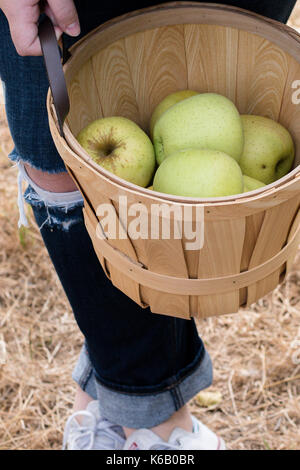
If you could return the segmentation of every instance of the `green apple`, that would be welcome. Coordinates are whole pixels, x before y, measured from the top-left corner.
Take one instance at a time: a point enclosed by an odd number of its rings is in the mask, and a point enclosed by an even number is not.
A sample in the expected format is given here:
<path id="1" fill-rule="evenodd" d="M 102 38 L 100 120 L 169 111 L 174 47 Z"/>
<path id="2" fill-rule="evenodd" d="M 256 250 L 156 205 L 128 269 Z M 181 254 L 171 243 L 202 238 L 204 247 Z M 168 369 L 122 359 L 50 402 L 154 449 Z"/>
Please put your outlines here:
<path id="1" fill-rule="evenodd" d="M 140 127 L 132 121 L 126 118 L 117 116 L 100 119 L 95 121 L 86 126 L 78 135 L 77 139 L 80 144 L 97 164 L 118 176 L 128 181 L 143 187 L 147 187 L 152 179 L 156 163 L 154 149 L 150 139 Z"/>
<path id="2" fill-rule="evenodd" d="M 166 157 L 179 150 L 187 148 L 196 148 L 218 150 L 228 154 L 238 162 L 242 153 L 244 143 L 242 123 L 239 113 L 233 102 L 221 95 L 213 93 L 202 93 L 186 99 L 175 104 L 165 111 L 155 125 L 153 137 L 157 161 L 159 165 Z"/>
<path id="3" fill-rule="evenodd" d="M 198 92 L 190 90 L 182 90 L 184 91 L 180 91 L 170 94 L 163 99 L 157 106 L 154 110 L 154 111 L 151 118 L 150 125 L 150 135 L 152 139 L 153 137 L 153 133 L 154 127 L 156 123 L 163 113 L 175 104 L 185 99 L 198 94 Z"/>
<path id="4" fill-rule="evenodd" d="M 293 163 L 295 153 L 293 141 L 291 136 L 287 129 L 277 122 L 269 118 L 255 115 L 241 115 L 242 120 L 245 140 L 244 150 L 240 161 L 240 165 L 243 173 L 264 183 L 269 184 L 282 177 L 290 171 Z"/>
<path id="5" fill-rule="evenodd" d="M 192 148 L 181 150 L 171 155 L 163 161 L 157 170 L 154 178 L 153 189 L 159 192 L 182 196 L 201 198 L 229 196 L 230 195 L 239 194 L 243 192 L 243 176 L 240 168 L 237 162 L 231 157 L 223 152 L 216 150 Z"/>
<path id="6" fill-rule="evenodd" d="M 257 180 L 246 175 L 243 175 L 244 185 L 244 192 L 247 192 L 255 190 L 265 186 L 265 184 L 260 181 Z"/>

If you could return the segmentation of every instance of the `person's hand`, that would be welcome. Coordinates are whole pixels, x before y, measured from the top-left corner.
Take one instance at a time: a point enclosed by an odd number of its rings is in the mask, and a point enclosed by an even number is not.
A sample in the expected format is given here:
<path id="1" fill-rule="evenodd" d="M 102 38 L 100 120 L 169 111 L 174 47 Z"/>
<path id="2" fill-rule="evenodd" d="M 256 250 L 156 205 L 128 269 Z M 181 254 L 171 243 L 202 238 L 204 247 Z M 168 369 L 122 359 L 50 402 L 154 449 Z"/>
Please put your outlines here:
<path id="1" fill-rule="evenodd" d="M 72 0 L 50 0 L 42 2 L 38 0 L 0 0 L 0 7 L 6 16 L 9 23 L 11 36 L 17 51 L 22 56 L 37 56 L 42 54 L 41 48 L 38 36 L 38 28 L 37 23 L 41 12 L 45 12 L 51 19 L 54 25 L 57 38 L 59 39 L 63 32 L 71 36 L 77 36 L 80 32 L 79 22 L 75 6 Z"/>

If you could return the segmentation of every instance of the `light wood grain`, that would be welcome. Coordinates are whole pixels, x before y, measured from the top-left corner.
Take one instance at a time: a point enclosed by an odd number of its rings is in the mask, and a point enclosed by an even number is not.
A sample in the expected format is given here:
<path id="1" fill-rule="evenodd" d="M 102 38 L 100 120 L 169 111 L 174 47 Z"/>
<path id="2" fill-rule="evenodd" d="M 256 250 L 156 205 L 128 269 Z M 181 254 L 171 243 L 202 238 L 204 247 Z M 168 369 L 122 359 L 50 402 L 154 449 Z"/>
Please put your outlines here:
<path id="1" fill-rule="evenodd" d="M 91 60 L 88 60 L 82 67 L 74 80 L 68 89 L 70 102 L 70 107 L 71 111 L 68 116 L 68 122 L 75 136 L 87 125 L 91 122 L 99 118 L 103 117 L 103 114 L 96 84 Z"/>
<path id="2" fill-rule="evenodd" d="M 246 218 L 246 223 L 244 243 L 242 258 L 241 263 L 241 271 L 245 271 L 249 268 L 250 262 L 257 240 L 265 215 L 265 211 L 262 211 L 247 217 Z"/>
<path id="3" fill-rule="evenodd" d="M 234 274 L 240 272 L 241 261 L 244 243 L 245 229 L 245 219 L 233 219 L 225 223 L 219 222 L 205 222 L 205 232 L 204 245 L 199 254 L 198 274 L 198 278 L 204 278 L 215 277 L 223 274 Z M 237 289 L 222 295 L 199 296 L 198 301 L 198 316 L 203 318 L 209 316 L 218 315 L 222 313 L 233 313 L 238 311 L 240 305 L 239 290 Z"/>
<path id="4" fill-rule="evenodd" d="M 259 36 L 250 34 L 244 31 L 239 31 L 239 38 L 238 69 L 236 94 L 239 110 L 241 114 L 255 114 L 268 117 L 277 121 L 280 115 L 282 98 L 285 88 L 288 71 L 288 64 L 287 55 L 278 47 Z"/>
<path id="5" fill-rule="evenodd" d="M 146 269 L 140 264 L 110 245 L 106 239 L 102 238 L 98 239 L 97 245 L 103 255 L 112 265 L 117 266 L 120 271 L 134 281 L 158 291 L 178 295 L 208 295 L 221 294 L 230 292 L 234 289 L 240 289 L 255 283 L 257 279 L 262 279 L 276 271 L 281 267 L 298 246 L 300 230 L 299 225 L 294 235 L 285 247 L 264 263 L 249 270 L 243 273 L 207 279 L 191 279 L 177 278 L 173 276 L 160 274 L 152 272 Z M 94 236 L 98 222 L 92 211 L 88 211 L 92 216 L 91 220 L 94 220 L 94 231 L 91 236 Z"/>
<path id="6" fill-rule="evenodd" d="M 141 125 L 145 131 L 149 131 L 149 122 L 153 111 L 159 102 L 169 94 L 179 90 L 184 90 L 188 86 L 185 54 L 183 26 L 173 26 L 168 28 L 163 27 L 128 36 L 125 40 L 126 49 L 131 75 L 135 90 L 141 119 Z"/>
<path id="7" fill-rule="evenodd" d="M 227 5 L 187 2 L 168 2 L 163 5 L 159 5 L 137 12 L 132 12 L 111 20 L 100 26 L 90 33 L 83 39 L 79 41 L 71 48 L 72 60 L 68 62 L 65 68 L 68 80 L 72 81 L 78 70 L 82 65 L 82 56 L 87 60 L 93 56 L 96 50 L 104 49 L 113 42 L 125 37 L 159 27 L 188 24 L 208 24 L 235 28 L 255 34 L 267 39 L 298 60 L 299 54 L 299 34 L 282 23 L 279 28 L 278 23 L 268 18 L 261 17 L 250 11 L 246 12 Z"/>
<path id="8" fill-rule="evenodd" d="M 259 265 L 271 257 L 282 248 L 286 241 L 290 228 L 291 222 L 299 209 L 300 193 L 299 196 L 266 212 L 262 226 L 250 261 L 249 268 Z M 278 285 L 280 274 L 280 268 L 272 274 L 268 276 L 263 280 L 259 280 L 256 284 L 249 286 L 248 293 L 247 304 L 250 305 L 260 298 L 264 296 L 272 290 Z"/>
<path id="9" fill-rule="evenodd" d="M 299 248 L 300 242 L 300 235 L 298 241 L 298 247 L 295 243 L 295 248 L 289 256 L 287 260 L 286 267 L 286 274 L 288 274 L 292 270 L 295 259 L 295 257 Z M 288 244 L 292 238 L 295 234 L 299 228 L 300 224 L 300 210 L 299 210 L 293 222 L 288 238 Z"/>
<path id="10" fill-rule="evenodd" d="M 264 219 L 265 213 L 264 211 L 251 215 L 246 217 L 246 224 L 245 233 L 244 244 L 241 263 L 241 272 L 246 271 L 249 267 L 250 262 L 261 227 Z M 240 305 L 245 305 L 247 302 L 247 296 L 248 292 L 247 288 L 240 289 Z"/>
<path id="11" fill-rule="evenodd" d="M 191 24 L 184 27 L 188 77 L 188 84 L 189 88 L 200 92 L 213 92 L 222 94 L 235 102 L 238 48 L 238 30 L 231 28 L 219 26 Z"/>
<path id="12" fill-rule="evenodd" d="M 251 285 L 258 279 L 262 279 L 276 271 L 281 267 L 298 246 L 300 230 L 300 225 L 288 244 L 274 256 L 262 264 L 246 272 L 222 277 L 206 279 L 191 279 L 177 278 L 173 276 L 159 274 L 147 270 L 141 264 L 134 261 L 115 248 L 110 245 L 106 239 L 98 238 L 97 247 L 101 250 L 101 254 L 113 265 L 118 267 L 120 271 L 131 279 L 143 285 L 150 286 L 152 289 L 177 295 L 201 295 L 219 294 L 231 292 L 233 288 L 242 288 Z M 89 211 L 94 228 L 96 228 L 98 221 L 92 211 Z M 96 230 L 94 229 L 93 236 Z"/>
<path id="13" fill-rule="evenodd" d="M 112 44 L 105 49 L 96 54 L 91 60 L 97 89 L 101 104 L 103 115 L 104 117 L 111 116 L 122 116 L 132 120 L 138 124 L 141 124 L 137 101 L 135 91 L 130 72 L 125 46 L 125 40 L 123 39 Z"/>
<path id="14" fill-rule="evenodd" d="M 280 123 L 286 127 L 291 134 L 295 144 L 296 150 L 296 155 L 294 165 L 295 166 L 300 163 L 300 93 L 297 91 L 300 90 L 300 64 L 292 57 L 288 56 L 288 74 L 286 82 L 286 86 L 282 98 L 282 103 L 279 118 Z"/>
<path id="15" fill-rule="evenodd" d="M 176 227 L 182 224 L 178 221 L 169 219 L 159 213 L 157 217 L 152 216 L 141 211 L 137 213 L 142 224 L 143 217 L 148 220 L 145 229 L 144 238 L 136 238 L 132 239 L 132 243 L 138 256 L 139 261 L 150 271 L 162 274 L 171 274 L 175 277 L 189 279 L 181 238 L 175 238 Z M 168 314 L 187 319 L 190 317 L 189 300 L 189 296 L 176 295 L 172 295 L 144 287 L 141 292 L 149 302 L 151 310 L 156 313 Z M 170 228 L 170 235 L 166 239 L 163 229 L 163 223 L 167 223 Z M 133 222 L 134 216 L 128 216 L 128 227 Z M 155 221 L 157 224 L 157 230 L 154 230 Z M 155 231 L 155 238 L 152 232 Z M 138 230 L 142 229 L 138 226 Z"/>
<path id="16" fill-rule="evenodd" d="M 172 273 L 172 275 L 177 277 L 188 278 L 188 273 L 185 261 L 181 240 L 148 240 L 148 243 L 146 244 L 148 257 L 148 270 L 162 274 L 167 274 Z M 190 318 L 189 300 L 188 296 L 164 294 L 157 292 L 158 293 L 153 292 L 150 304 L 150 307 L 153 312 L 162 313 L 178 316 L 184 318 Z"/>
<path id="17" fill-rule="evenodd" d="M 201 237 L 203 233 L 203 243 L 204 241 L 204 226 L 205 220 L 197 220 L 200 218 L 196 216 L 196 212 L 194 209 L 194 214 L 193 220 L 185 220 L 185 229 L 183 232 L 183 246 L 185 247 L 184 254 L 187 268 L 190 279 L 197 279 L 198 277 L 199 257 L 200 253 L 200 249 L 186 249 L 187 243 L 191 243 L 191 233 Z M 190 308 L 190 312 L 191 316 L 198 316 L 198 296 L 189 296 Z M 188 233 L 190 235 L 187 237 Z"/>

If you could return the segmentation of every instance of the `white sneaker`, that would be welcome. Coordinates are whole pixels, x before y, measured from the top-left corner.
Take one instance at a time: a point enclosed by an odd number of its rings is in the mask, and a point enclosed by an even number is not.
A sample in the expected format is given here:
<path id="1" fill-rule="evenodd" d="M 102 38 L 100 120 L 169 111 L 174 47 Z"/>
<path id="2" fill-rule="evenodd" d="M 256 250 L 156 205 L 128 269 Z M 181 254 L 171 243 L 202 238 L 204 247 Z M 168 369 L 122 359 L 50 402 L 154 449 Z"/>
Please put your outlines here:
<path id="1" fill-rule="evenodd" d="M 194 428 L 193 432 L 188 432 L 180 428 L 175 428 L 171 434 L 168 442 L 162 440 L 158 435 L 147 429 L 140 429 L 131 434 L 127 440 L 123 448 L 125 450 L 227 450 L 224 441 L 198 420 L 192 416 Z"/>
<path id="2" fill-rule="evenodd" d="M 125 436 L 122 427 L 111 423 L 100 416 L 98 402 L 95 400 L 90 402 L 85 410 L 78 411 L 72 414 L 68 419 L 65 428 L 63 440 L 63 446 L 62 450 L 122 450 L 125 442 Z M 79 424 L 75 417 L 82 417 L 81 423 Z"/>

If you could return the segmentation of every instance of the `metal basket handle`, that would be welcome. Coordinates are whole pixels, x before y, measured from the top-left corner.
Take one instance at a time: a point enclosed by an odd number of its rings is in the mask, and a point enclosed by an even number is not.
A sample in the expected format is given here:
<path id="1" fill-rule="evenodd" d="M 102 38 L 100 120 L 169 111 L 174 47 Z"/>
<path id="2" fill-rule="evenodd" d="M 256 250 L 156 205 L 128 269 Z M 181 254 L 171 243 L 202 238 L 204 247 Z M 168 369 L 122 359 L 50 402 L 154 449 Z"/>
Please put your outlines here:
<path id="1" fill-rule="evenodd" d="M 63 129 L 63 125 L 70 108 L 69 98 L 65 79 L 62 64 L 60 51 L 52 22 L 48 16 L 44 15 L 38 26 L 38 32 L 44 59 L 53 101 L 57 116 L 59 127 L 60 136 L 64 137 Z"/>

